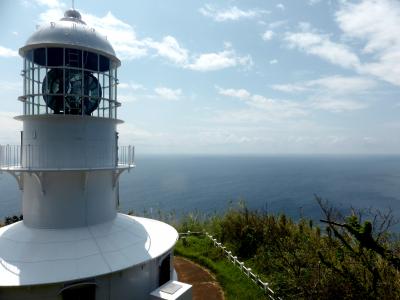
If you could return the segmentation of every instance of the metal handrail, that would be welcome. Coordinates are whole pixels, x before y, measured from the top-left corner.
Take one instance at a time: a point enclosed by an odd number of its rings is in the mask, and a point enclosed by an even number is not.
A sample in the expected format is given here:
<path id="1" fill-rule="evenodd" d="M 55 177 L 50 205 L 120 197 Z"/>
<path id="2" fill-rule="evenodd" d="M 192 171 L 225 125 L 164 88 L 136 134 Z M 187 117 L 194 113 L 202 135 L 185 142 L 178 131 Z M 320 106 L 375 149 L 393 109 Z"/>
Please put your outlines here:
<path id="1" fill-rule="evenodd" d="M 87 168 L 91 169 L 112 168 L 129 168 L 134 166 L 134 146 L 118 146 L 118 152 L 110 151 L 109 147 L 105 146 L 102 148 L 97 145 L 93 145 L 93 152 L 85 154 L 84 152 L 80 158 L 82 162 L 71 166 L 71 161 L 73 164 L 74 160 L 69 158 L 59 159 L 50 158 L 47 148 L 41 146 L 27 144 L 29 145 L 0 145 L 0 169 L 25 169 L 29 170 L 40 169 L 72 169 Z"/>

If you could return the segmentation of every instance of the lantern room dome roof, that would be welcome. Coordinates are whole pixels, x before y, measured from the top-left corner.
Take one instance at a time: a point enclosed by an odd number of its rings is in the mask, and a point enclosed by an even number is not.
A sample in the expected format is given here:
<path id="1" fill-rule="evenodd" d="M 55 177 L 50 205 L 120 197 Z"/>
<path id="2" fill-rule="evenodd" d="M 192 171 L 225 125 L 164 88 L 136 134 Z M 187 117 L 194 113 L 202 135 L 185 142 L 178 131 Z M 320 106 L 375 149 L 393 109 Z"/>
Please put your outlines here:
<path id="1" fill-rule="evenodd" d="M 77 10 L 69 9 L 64 13 L 64 17 L 56 22 L 50 22 L 47 24 L 40 26 L 28 39 L 24 46 L 19 49 L 19 54 L 24 57 L 29 50 L 42 47 L 61 47 L 81 49 L 91 51 L 102 54 L 117 62 L 120 66 L 120 62 L 111 44 L 106 37 L 98 33 L 95 29 L 88 26 L 82 19 L 81 15 Z"/>

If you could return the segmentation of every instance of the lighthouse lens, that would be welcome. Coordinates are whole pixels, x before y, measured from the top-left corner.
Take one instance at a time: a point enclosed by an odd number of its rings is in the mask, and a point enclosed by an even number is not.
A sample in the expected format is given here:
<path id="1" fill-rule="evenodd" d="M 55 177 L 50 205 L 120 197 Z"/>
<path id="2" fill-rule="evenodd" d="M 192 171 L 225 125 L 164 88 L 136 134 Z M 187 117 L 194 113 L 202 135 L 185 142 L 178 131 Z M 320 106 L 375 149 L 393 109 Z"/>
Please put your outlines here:
<path id="1" fill-rule="evenodd" d="M 56 115 L 61 113 L 78 115 L 79 114 L 83 114 L 90 115 L 99 105 L 102 92 L 101 87 L 96 77 L 91 72 L 72 69 L 65 69 L 65 81 L 64 78 L 64 69 L 51 69 L 44 79 L 42 89 L 43 97 L 48 107 L 50 107 Z"/>

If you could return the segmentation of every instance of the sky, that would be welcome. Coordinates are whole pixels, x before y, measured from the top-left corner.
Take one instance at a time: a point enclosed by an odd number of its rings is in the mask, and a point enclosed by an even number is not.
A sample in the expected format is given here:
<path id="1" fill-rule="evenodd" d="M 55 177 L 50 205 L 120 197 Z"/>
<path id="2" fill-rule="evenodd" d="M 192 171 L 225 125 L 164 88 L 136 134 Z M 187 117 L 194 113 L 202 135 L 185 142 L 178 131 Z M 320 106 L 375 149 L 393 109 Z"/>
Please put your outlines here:
<path id="1" fill-rule="evenodd" d="M 108 38 L 122 62 L 119 72 L 119 100 L 122 104 L 118 116 L 126 122 L 119 126 L 121 144 L 134 144 L 137 153 L 212 154 L 236 155 L 303 154 L 394 154 L 400 153 L 400 0 L 282 0 L 202 1 L 162 0 L 128 1 L 75 0 L 75 8 L 80 11 L 86 23 Z M 53 0 L 0 0 L 0 24 L 2 32 L 0 39 L 0 144 L 18 144 L 21 124 L 12 118 L 22 113 L 22 104 L 16 100 L 22 93 L 21 67 L 22 61 L 17 52 L 38 26 L 61 18 L 65 10 L 71 7 L 71 1 Z"/>

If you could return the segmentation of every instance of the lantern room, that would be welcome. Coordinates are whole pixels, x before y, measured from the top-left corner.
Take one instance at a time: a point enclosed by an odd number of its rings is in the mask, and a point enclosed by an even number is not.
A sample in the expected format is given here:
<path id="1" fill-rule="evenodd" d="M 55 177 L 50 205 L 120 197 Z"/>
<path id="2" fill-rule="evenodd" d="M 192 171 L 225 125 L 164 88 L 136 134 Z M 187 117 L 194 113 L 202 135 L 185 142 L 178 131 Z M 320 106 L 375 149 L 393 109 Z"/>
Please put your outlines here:
<path id="1" fill-rule="evenodd" d="M 117 87 L 118 83 L 117 72 L 120 62 L 108 40 L 86 25 L 78 11 L 74 10 L 67 10 L 63 18 L 57 23 L 53 22 L 46 26 L 40 28 L 30 37 L 25 46 L 20 49 L 20 53 L 24 60 L 22 73 L 23 81 L 23 94 L 19 99 L 24 103 L 23 108 L 24 115 L 58 114 L 71 115 L 85 115 L 106 118 L 117 118 L 117 108 L 121 105 L 117 100 Z"/>

